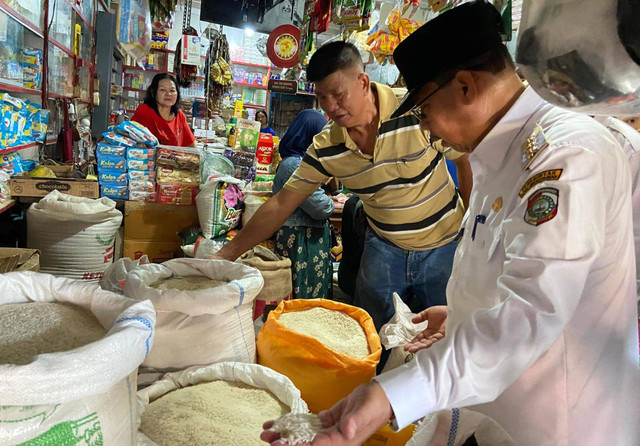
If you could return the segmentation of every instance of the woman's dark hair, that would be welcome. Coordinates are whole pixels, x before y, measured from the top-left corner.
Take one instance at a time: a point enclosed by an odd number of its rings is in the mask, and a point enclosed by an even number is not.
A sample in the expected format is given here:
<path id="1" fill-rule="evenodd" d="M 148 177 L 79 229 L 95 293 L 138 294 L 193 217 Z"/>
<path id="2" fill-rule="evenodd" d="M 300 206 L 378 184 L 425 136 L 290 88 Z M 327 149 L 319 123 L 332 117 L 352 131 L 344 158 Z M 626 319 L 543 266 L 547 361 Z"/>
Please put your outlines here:
<path id="1" fill-rule="evenodd" d="M 159 115 L 156 97 L 160 81 L 166 79 L 171 80 L 175 86 L 176 90 L 176 100 L 175 104 L 171 108 L 171 113 L 177 116 L 181 99 L 179 87 L 177 81 L 175 77 L 169 74 L 165 73 L 157 73 L 154 77 L 150 85 L 147 89 L 144 101 L 144 103 L 150 107 Z"/>
<path id="2" fill-rule="evenodd" d="M 256 120 L 258 116 L 258 114 L 263 114 L 265 117 L 267 122 L 267 126 L 269 123 L 269 119 L 268 115 L 265 110 L 257 110 L 255 114 Z"/>
<path id="3" fill-rule="evenodd" d="M 340 70 L 348 69 L 352 67 L 357 67 L 361 70 L 365 69 L 359 52 L 356 46 L 350 43 L 341 41 L 334 41 L 326 44 L 322 46 L 314 53 L 309 62 L 307 69 L 307 80 L 311 82 L 317 82 L 321 81 L 330 75 Z"/>

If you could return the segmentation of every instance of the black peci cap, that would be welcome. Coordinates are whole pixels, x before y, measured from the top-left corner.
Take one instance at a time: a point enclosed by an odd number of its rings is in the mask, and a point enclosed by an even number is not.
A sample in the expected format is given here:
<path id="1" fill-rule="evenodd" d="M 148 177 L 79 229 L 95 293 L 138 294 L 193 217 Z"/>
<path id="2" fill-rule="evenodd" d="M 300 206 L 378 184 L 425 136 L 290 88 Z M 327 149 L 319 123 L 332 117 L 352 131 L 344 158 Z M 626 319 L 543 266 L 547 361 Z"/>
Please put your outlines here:
<path id="1" fill-rule="evenodd" d="M 426 83 L 437 80 L 439 76 L 450 70 L 467 66 L 474 60 L 502 44 L 501 35 L 503 24 L 498 10 L 492 5 L 483 0 L 478 0 L 461 5 L 441 14 L 423 25 L 403 41 L 394 51 L 393 58 L 406 83 L 408 92 L 400 105 L 391 116 L 395 118 L 405 113 L 415 105 L 418 93 Z"/>

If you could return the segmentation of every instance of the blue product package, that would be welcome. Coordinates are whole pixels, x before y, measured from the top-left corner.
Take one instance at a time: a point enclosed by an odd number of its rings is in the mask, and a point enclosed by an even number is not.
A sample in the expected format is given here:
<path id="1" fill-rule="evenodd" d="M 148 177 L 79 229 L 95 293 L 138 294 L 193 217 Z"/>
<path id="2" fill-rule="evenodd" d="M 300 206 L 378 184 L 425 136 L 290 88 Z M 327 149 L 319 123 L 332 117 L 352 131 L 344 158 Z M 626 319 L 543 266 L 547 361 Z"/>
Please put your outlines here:
<path id="1" fill-rule="evenodd" d="M 123 146 L 132 147 L 136 146 L 136 141 L 132 140 L 132 139 L 122 135 L 116 133 L 112 131 L 107 131 L 102 134 L 106 143 L 116 146 Z"/>
<path id="2" fill-rule="evenodd" d="M 97 145 L 96 154 L 97 152 L 98 156 L 103 155 L 114 155 L 124 157 L 126 153 L 127 149 L 125 146 L 115 146 L 100 142 Z"/>
<path id="3" fill-rule="evenodd" d="M 126 153 L 127 160 L 143 160 L 141 161 L 150 160 L 154 160 L 155 156 L 155 148 L 129 148 Z"/>
<path id="4" fill-rule="evenodd" d="M 128 179 L 132 181 L 155 181 L 156 175 L 156 170 L 134 170 L 128 170 Z"/>
<path id="5" fill-rule="evenodd" d="M 125 158 L 121 156 L 109 155 L 103 155 L 97 157 L 97 161 L 98 171 L 105 169 L 110 170 L 117 170 L 123 172 L 127 170 Z"/>
<path id="6" fill-rule="evenodd" d="M 128 180 L 127 173 L 122 171 L 116 170 L 102 169 L 104 170 L 99 170 L 98 176 L 98 180 L 100 184 L 118 184 L 120 185 L 125 184 L 126 186 Z"/>
<path id="7" fill-rule="evenodd" d="M 127 137 L 135 141 L 135 142 L 144 144 L 148 147 L 155 147 L 158 143 L 156 136 L 151 133 L 146 127 L 134 121 L 126 121 L 119 124 L 115 127 L 115 131 L 119 134 Z"/>
<path id="8" fill-rule="evenodd" d="M 151 160 L 143 160 L 129 159 L 126 164 L 128 169 L 135 170 L 150 170 L 154 169 L 155 165 L 155 161 Z"/>
<path id="9" fill-rule="evenodd" d="M 100 187 L 100 196 L 114 199 L 127 200 L 128 198 L 128 184 L 102 184 Z"/>

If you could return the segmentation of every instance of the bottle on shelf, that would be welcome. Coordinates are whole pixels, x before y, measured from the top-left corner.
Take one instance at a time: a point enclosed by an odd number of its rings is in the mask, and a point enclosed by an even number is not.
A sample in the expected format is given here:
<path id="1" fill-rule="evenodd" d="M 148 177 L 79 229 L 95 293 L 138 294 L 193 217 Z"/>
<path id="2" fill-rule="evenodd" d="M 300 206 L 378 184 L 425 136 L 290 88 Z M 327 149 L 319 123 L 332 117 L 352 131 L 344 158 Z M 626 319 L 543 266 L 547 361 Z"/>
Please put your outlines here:
<path id="1" fill-rule="evenodd" d="M 229 132 L 228 141 L 228 146 L 233 148 L 235 145 L 236 136 L 236 132 L 235 125 L 234 126 L 230 128 Z"/>

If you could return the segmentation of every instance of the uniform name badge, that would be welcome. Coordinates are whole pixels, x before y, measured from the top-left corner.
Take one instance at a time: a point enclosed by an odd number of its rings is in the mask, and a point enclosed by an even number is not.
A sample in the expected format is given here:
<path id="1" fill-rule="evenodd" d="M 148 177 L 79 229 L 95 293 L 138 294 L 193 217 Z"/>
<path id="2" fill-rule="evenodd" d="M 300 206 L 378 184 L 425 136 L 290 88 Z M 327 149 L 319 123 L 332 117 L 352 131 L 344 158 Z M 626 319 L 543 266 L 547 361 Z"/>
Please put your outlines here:
<path id="1" fill-rule="evenodd" d="M 524 219 L 526 223 L 537 226 L 553 219 L 557 215 L 558 200 L 559 196 L 558 189 L 552 188 L 541 188 L 533 193 L 527 204 Z"/>

